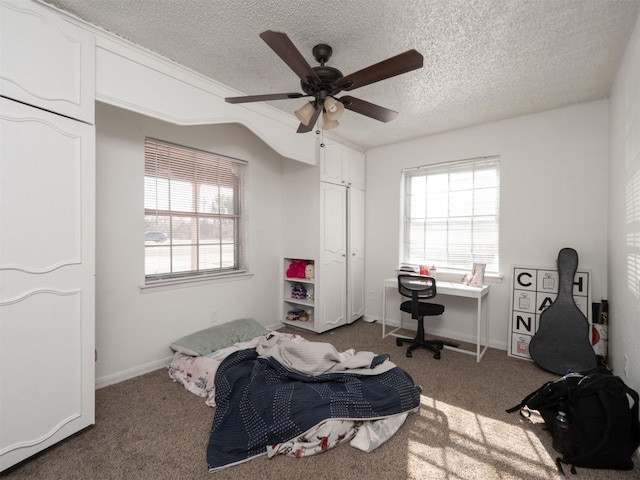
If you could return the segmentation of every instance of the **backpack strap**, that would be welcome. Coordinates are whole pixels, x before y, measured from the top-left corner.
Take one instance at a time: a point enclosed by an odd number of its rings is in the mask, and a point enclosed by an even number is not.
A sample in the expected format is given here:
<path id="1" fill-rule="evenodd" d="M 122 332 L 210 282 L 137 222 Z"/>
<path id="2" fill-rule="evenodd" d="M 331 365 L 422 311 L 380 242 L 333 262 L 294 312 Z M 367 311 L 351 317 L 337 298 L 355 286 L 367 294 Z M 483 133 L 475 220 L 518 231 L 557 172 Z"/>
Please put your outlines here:
<path id="1" fill-rule="evenodd" d="M 625 391 L 633 400 L 633 404 L 631 407 L 632 418 L 632 422 L 630 432 L 630 439 L 633 450 L 637 449 L 640 444 L 640 423 L 639 414 L 640 406 L 639 408 L 640 399 L 639 395 L 636 391 L 625 385 Z M 633 451 L 630 453 L 633 454 Z"/>
<path id="2" fill-rule="evenodd" d="M 528 395 L 518 404 L 506 410 L 507 413 L 512 413 L 518 410 L 522 410 L 526 405 L 530 399 L 534 397 L 539 391 L 540 390 L 536 390 Z"/>
<path id="3" fill-rule="evenodd" d="M 562 462 L 568 465 L 570 464 L 562 459 L 562 458 L 558 457 L 556 459 L 556 464 L 558 471 L 563 479 L 564 477 L 565 479 L 565 474 L 563 469 L 562 466 Z M 577 472 L 575 466 L 571 465 L 571 473 L 575 475 Z"/>
<path id="4" fill-rule="evenodd" d="M 518 410 L 522 410 L 533 397 L 537 395 L 550 385 L 556 381 L 548 381 L 541 387 L 527 395 L 520 403 L 506 410 L 507 413 L 512 413 Z"/>
<path id="5" fill-rule="evenodd" d="M 526 402 L 524 399 L 522 402 L 517 405 L 505 410 L 508 413 L 512 413 L 520 409 L 521 410 L 526 406 Z"/>

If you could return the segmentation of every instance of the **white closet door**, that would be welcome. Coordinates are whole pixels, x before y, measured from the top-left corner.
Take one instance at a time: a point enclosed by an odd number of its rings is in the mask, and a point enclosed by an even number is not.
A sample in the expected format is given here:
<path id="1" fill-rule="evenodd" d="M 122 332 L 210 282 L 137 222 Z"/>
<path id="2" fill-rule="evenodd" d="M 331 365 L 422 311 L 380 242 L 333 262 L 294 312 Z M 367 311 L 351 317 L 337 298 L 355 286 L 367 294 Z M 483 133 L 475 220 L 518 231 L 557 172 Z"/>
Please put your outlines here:
<path id="1" fill-rule="evenodd" d="M 95 40 L 93 34 L 72 24 L 39 4 L 22 0 L 0 0 L 0 90 L 3 96 L 14 99 L 93 124 L 95 103 Z"/>
<path id="2" fill-rule="evenodd" d="M 346 278 L 347 230 L 347 188 L 321 181 L 320 194 L 321 201 L 320 208 L 321 234 L 320 257 L 320 269 L 316 285 L 319 289 L 320 318 L 316 315 L 316 330 L 320 332 L 346 323 L 347 317 L 347 282 Z"/>
<path id="3" fill-rule="evenodd" d="M 94 375 L 95 167 L 95 130 L 92 126 L 6 99 L 0 99 L 0 417 L 0 471 L 5 469 L 94 423 L 95 380 Z"/>
<path id="4" fill-rule="evenodd" d="M 321 149 L 320 164 L 320 177 L 321 181 L 326 182 L 333 183 L 346 186 L 348 178 L 348 165 L 345 161 L 344 155 L 345 147 L 337 143 L 326 142 L 325 147 Z"/>
<path id="5" fill-rule="evenodd" d="M 349 323 L 353 322 L 364 315 L 365 295 L 364 287 L 365 233 L 365 191 L 352 187 L 349 190 L 349 232 L 348 241 L 349 239 L 348 290 L 349 306 L 348 319 Z"/>

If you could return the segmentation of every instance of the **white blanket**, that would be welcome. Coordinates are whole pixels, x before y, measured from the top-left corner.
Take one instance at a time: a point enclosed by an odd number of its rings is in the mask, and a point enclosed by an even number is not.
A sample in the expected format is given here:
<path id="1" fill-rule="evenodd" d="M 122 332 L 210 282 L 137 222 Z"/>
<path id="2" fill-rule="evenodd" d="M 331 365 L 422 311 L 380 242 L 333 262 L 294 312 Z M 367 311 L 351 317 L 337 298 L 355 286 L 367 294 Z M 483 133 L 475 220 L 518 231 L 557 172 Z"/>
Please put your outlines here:
<path id="1" fill-rule="evenodd" d="M 273 357 L 286 368 L 301 374 L 313 376 L 329 373 L 355 373 L 363 375 L 378 375 L 397 366 L 387 358 L 382 363 L 374 364 L 374 359 L 381 357 L 377 354 L 364 351 L 357 352 L 353 349 L 340 352 L 332 345 L 328 343 L 315 342 L 293 343 L 281 337 L 263 338 L 259 340 L 256 348 L 258 355 L 265 358 Z"/>

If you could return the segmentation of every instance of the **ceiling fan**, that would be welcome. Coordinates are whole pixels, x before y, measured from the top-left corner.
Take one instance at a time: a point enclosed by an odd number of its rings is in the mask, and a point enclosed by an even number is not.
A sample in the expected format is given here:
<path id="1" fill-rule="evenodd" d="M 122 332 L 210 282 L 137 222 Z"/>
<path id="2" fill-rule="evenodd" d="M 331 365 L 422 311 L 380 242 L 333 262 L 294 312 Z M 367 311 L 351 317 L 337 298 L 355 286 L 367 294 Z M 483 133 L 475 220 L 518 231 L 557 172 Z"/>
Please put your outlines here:
<path id="1" fill-rule="evenodd" d="M 412 49 L 346 76 L 340 70 L 324 65 L 332 55 L 332 48 L 325 44 L 316 45 L 311 52 L 320 66 L 311 67 L 285 33 L 268 30 L 259 35 L 275 53 L 298 75 L 303 93 L 296 92 L 234 97 L 224 98 L 227 103 L 241 103 L 312 97 L 314 99 L 295 111 L 296 117 L 301 121 L 296 133 L 305 133 L 312 130 L 321 113 L 323 113 L 323 129 L 327 130 L 338 126 L 338 120 L 346 109 L 386 123 L 395 118 L 398 112 L 365 101 L 348 95 L 336 99 L 336 95 L 343 91 L 349 91 L 423 67 L 423 55 Z"/>

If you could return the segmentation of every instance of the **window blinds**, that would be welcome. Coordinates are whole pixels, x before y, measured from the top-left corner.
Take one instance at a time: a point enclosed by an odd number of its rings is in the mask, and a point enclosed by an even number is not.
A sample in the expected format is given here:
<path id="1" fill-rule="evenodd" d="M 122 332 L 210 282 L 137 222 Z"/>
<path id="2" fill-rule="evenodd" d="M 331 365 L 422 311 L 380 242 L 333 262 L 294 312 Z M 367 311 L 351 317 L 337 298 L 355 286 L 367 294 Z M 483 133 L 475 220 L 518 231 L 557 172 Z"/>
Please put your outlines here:
<path id="1" fill-rule="evenodd" d="M 499 214 L 500 190 L 499 157 L 488 157 L 421 167 L 403 171 L 404 196 L 403 241 L 402 263 L 414 265 L 423 264 L 470 271 L 474 262 L 487 264 L 486 271 L 495 273 L 499 272 Z"/>
<path id="2" fill-rule="evenodd" d="M 145 142 L 145 184 L 144 188 L 145 226 L 145 275 L 148 282 L 163 279 L 242 270 L 246 269 L 244 248 L 246 243 L 244 220 L 246 181 L 246 162 L 153 139 L 147 138 Z"/>

